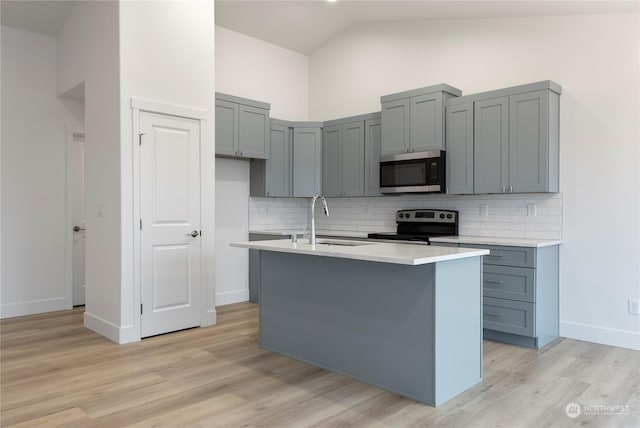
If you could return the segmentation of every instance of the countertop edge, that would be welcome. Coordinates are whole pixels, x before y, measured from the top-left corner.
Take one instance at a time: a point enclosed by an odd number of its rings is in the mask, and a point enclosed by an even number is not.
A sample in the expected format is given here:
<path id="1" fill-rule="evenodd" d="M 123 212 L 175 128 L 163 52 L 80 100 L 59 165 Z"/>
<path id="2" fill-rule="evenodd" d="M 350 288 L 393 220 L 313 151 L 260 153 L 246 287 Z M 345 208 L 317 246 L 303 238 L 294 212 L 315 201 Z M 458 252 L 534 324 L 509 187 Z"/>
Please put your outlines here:
<path id="1" fill-rule="evenodd" d="M 231 247 L 249 249 L 326 257 L 332 257 L 375 262 L 408 265 L 421 265 L 465 258 L 482 256 L 489 254 L 489 251 L 484 249 L 471 249 L 449 248 L 446 250 L 447 254 L 440 254 L 421 257 L 412 257 L 405 255 L 397 255 L 383 254 L 381 255 L 362 253 L 357 252 L 361 246 L 347 247 L 332 247 L 320 250 L 312 247 L 308 244 L 300 243 L 294 244 L 289 241 L 283 240 L 273 240 L 271 241 L 262 241 L 234 242 L 230 243 Z M 395 246 L 411 248 L 414 252 L 417 246 L 410 244 L 397 244 L 369 243 L 365 246 L 372 249 L 374 245 L 385 249 L 391 249 Z M 423 251 L 433 251 L 427 246 L 423 246 Z"/>

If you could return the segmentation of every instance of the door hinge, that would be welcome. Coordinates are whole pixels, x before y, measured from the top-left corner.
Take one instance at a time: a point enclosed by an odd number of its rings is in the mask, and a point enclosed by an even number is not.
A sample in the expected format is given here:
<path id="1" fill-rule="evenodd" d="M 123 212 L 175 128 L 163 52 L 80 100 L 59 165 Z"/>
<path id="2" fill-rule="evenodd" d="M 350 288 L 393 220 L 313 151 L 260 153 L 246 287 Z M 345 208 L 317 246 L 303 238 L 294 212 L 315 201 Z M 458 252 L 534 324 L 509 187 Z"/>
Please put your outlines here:
<path id="1" fill-rule="evenodd" d="M 141 218 L 139 223 L 140 225 L 140 230 L 142 230 L 142 219 Z"/>
<path id="2" fill-rule="evenodd" d="M 142 133 L 140 133 L 139 136 L 139 144 L 141 147 L 142 143 L 142 136 L 146 134 Z"/>
<path id="3" fill-rule="evenodd" d="M 143 304 L 140 304 L 140 312 L 142 316 L 143 313 Z"/>
<path id="4" fill-rule="evenodd" d="M 200 229 L 199 234 L 200 232 L 200 237 L 202 237 L 202 232 Z"/>

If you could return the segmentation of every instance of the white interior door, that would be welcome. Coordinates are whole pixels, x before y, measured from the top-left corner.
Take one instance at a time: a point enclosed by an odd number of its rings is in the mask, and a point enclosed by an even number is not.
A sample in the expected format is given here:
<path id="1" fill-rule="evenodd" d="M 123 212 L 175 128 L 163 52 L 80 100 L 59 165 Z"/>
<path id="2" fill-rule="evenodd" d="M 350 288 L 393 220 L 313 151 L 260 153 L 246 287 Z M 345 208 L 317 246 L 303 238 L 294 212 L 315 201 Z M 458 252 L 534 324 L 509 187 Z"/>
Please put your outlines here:
<path id="1" fill-rule="evenodd" d="M 141 112 L 140 121 L 141 144 L 140 149 L 141 269 L 141 338 L 200 325 L 200 256 L 201 252 L 200 227 L 200 149 L 199 121 L 171 116 Z"/>
<path id="2" fill-rule="evenodd" d="M 71 147 L 70 162 L 71 174 L 71 195 L 73 232 L 72 263 L 72 304 L 76 306 L 85 304 L 85 233 L 86 223 L 84 193 L 84 179 L 85 175 L 84 171 L 85 161 L 85 139 L 84 135 L 74 133 Z"/>

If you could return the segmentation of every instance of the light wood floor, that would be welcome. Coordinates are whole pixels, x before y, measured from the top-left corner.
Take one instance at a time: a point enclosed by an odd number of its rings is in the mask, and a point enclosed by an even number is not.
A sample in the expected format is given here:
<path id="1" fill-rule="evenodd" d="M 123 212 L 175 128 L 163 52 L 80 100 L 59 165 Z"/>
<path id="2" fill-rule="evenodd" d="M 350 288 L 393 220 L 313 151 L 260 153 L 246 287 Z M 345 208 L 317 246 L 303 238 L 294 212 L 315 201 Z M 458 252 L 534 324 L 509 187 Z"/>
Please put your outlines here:
<path id="1" fill-rule="evenodd" d="M 77 426 L 118 427 L 122 426 L 281 427 L 403 427 L 407 426 L 440 427 L 492 427 L 639 426 L 640 384 L 640 352 L 564 339 L 556 341 L 542 351 L 537 351 L 484 341 L 484 382 L 436 409 L 333 373 L 260 349 L 257 343 L 257 306 L 248 302 L 218 308 L 218 326 L 184 331 L 119 346 L 82 327 L 82 309 L 4 320 L 1 324 L 1 426 Z M 629 405 L 628 415 L 584 415 L 571 420 L 564 412 L 569 402 L 585 405 Z"/>

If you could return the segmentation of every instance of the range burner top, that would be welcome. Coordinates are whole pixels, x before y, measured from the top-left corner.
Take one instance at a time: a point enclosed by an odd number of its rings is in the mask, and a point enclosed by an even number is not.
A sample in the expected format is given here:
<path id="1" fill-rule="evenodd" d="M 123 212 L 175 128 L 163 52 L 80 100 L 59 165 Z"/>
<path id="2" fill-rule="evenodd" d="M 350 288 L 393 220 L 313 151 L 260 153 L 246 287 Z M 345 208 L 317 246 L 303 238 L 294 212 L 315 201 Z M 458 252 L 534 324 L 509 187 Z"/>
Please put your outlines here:
<path id="1" fill-rule="evenodd" d="M 442 236 L 453 236 L 458 235 L 458 212 L 449 210 L 414 209 L 416 210 L 404 210 L 398 211 L 396 215 L 397 233 L 388 232 L 386 233 L 371 233 L 367 236 L 372 239 L 427 242 L 430 246 L 429 237 Z"/>

